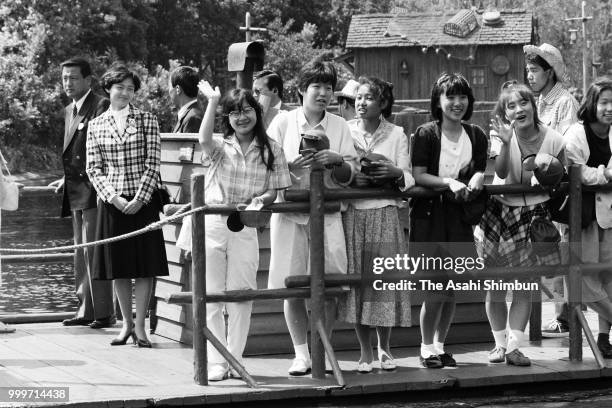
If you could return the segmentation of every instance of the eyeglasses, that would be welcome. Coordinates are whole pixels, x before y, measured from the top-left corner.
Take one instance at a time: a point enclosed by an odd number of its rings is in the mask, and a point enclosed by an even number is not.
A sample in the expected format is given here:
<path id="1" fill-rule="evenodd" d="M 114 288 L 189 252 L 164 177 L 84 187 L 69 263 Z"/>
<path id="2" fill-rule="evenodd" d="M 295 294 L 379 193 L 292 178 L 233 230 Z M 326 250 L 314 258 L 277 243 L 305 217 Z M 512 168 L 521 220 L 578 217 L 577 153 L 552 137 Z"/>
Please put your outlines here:
<path id="1" fill-rule="evenodd" d="M 514 80 L 505 81 L 502 85 L 501 88 L 502 91 L 513 87 L 514 86 L 518 84 L 518 81 L 514 79 Z"/>
<path id="2" fill-rule="evenodd" d="M 233 119 L 237 119 L 239 118 L 241 114 L 248 115 L 249 115 L 255 112 L 255 109 L 252 107 L 246 107 L 244 108 L 236 111 L 232 111 L 227 114 L 228 117 Z"/>

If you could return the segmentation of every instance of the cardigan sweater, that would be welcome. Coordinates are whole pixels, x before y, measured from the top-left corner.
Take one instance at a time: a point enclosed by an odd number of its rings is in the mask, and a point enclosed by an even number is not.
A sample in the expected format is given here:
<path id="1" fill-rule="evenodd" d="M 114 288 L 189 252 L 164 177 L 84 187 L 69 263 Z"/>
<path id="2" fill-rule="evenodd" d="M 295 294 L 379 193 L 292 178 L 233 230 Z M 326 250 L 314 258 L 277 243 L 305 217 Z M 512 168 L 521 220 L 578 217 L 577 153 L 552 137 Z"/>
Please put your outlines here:
<path id="1" fill-rule="evenodd" d="M 438 176 L 441 146 L 441 122 L 437 121 L 433 121 L 424 124 L 418 127 L 414 134 L 413 145 L 411 149 L 412 153 L 412 167 L 426 167 L 428 174 Z M 472 161 L 473 165 L 469 174 L 467 174 L 467 179 L 471 178 L 474 173 L 479 172 L 484 172 L 487 164 L 487 154 L 488 142 L 486 134 L 479 126 L 466 123 L 461 123 L 468 136 L 472 145 Z M 416 198 L 412 200 L 413 212 L 413 216 L 419 218 L 425 218 L 429 216 L 427 209 L 431 207 L 433 199 L 429 198 Z"/>

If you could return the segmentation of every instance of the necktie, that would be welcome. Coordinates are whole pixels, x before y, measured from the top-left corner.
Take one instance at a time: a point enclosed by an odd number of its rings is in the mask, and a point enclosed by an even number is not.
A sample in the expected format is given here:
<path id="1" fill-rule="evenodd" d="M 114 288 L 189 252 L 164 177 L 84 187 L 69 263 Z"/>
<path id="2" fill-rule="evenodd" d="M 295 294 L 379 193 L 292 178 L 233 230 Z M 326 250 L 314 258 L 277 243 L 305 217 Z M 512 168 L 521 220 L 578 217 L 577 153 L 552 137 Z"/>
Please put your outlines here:
<path id="1" fill-rule="evenodd" d="M 78 111 L 76 105 L 73 105 L 72 116 L 70 122 L 70 123 L 71 128 L 78 114 Z"/>

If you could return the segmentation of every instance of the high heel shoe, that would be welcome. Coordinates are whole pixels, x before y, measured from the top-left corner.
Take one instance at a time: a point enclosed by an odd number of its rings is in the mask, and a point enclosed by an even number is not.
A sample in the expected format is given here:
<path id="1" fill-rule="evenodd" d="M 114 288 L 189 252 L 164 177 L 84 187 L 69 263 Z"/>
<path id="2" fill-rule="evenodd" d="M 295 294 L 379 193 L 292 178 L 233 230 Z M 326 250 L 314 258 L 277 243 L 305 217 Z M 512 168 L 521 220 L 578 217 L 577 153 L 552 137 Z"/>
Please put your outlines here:
<path id="1" fill-rule="evenodd" d="M 137 338 L 133 328 L 131 328 L 133 329 L 129 332 L 123 337 L 118 337 L 112 340 L 110 343 L 111 346 L 125 345 L 130 337 L 132 338 L 134 344 L 138 343 L 137 342 Z"/>
<path id="2" fill-rule="evenodd" d="M 151 342 L 147 339 L 142 339 L 138 338 L 136 334 L 134 334 L 134 338 L 135 338 L 134 342 L 136 343 L 139 348 L 152 348 L 152 346 Z"/>
<path id="3" fill-rule="evenodd" d="M 380 362 L 381 368 L 382 369 L 388 371 L 394 370 L 398 367 L 395 361 L 391 355 L 381 348 L 379 346 L 378 351 L 378 358 Z"/>

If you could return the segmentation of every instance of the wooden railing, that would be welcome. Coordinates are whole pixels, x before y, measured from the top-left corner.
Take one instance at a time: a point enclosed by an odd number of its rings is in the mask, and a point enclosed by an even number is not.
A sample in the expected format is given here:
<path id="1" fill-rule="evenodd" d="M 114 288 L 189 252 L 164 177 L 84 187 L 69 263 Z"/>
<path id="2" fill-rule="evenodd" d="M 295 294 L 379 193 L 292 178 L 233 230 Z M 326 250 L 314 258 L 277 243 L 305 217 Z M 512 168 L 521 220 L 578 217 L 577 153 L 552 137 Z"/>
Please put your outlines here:
<path id="1" fill-rule="evenodd" d="M 372 189 L 365 190 L 351 189 L 328 190 L 323 187 L 323 170 L 312 170 L 309 191 L 288 190 L 284 197 L 294 203 L 275 204 L 269 208 L 274 212 L 303 211 L 310 213 L 310 276 L 295 276 L 286 279 L 287 289 L 269 290 L 228 291 L 214 294 L 206 292 L 205 214 L 226 214 L 234 210 L 236 206 L 211 206 L 193 216 L 192 292 L 183 292 L 171 295 L 168 299 L 169 303 L 191 303 L 193 308 L 194 379 L 198 384 L 207 385 L 207 361 L 206 340 L 208 339 L 241 374 L 252 387 L 257 385 L 244 368 L 222 345 L 210 332 L 206 326 L 206 302 L 232 302 L 259 299 L 278 299 L 309 296 L 311 301 L 311 329 L 312 367 L 313 379 L 325 378 L 325 352 L 331 361 L 336 379 L 340 385 L 344 385 L 343 377 L 324 329 L 325 325 L 324 301 L 326 297 L 339 295 L 341 291 L 337 286 L 348 285 L 361 285 L 362 277 L 358 275 L 324 275 L 323 216 L 325 211 L 339 211 L 337 206 L 329 206 L 329 200 L 393 197 L 429 197 L 438 195 L 442 192 L 415 186 L 406 192 Z M 599 366 L 605 368 L 605 363 L 592 335 L 581 309 L 582 273 L 592 273 L 612 268 L 612 264 L 581 264 L 581 225 L 582 187 L 579 166 L 570 166 L 570 181 L 562 188 L 569 188 L 570 234 L 570 260 L 568 265 L 542 266 L 519 268 L 487 268 L 470 277 L 525 278 L 559 275 L 568 275 L 568 296 L 570 308 L 569 329 L 569 360 L 582 361 L 582 338 L 581 331 L 585 331 L 586 338 Z M 501 194 L 542 192 L 546 190 L 539 186 L 531 187 L 520 185 L 485 185 L 485 191 L 490 195 Z M 196 174 L 192 178 L 192 208 L 204 207 L 204 175 Z M 539 335 L 542 309 L 538 309 L 537 316 L 532 316 L 530 333 L 531 337 Z M 414 280 L 419 278 L 413 275 L 385 274 L 385 280 L 397 279 Z M 608 191 L 612 189 L 610 185 L 584 187 L 589 191 Z M 436 274 L 443 272 L 428 271 L 428 278 L 435 278 Z M 468 276 L 457 275 L 456 280 L 468 279 Z M 16 255 L 8 262 L 19 262 Z"/>

